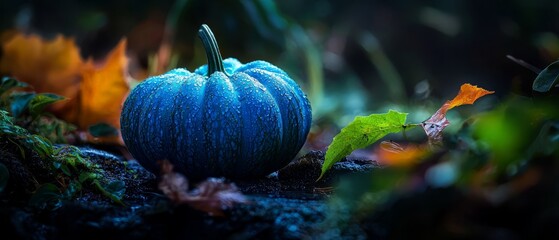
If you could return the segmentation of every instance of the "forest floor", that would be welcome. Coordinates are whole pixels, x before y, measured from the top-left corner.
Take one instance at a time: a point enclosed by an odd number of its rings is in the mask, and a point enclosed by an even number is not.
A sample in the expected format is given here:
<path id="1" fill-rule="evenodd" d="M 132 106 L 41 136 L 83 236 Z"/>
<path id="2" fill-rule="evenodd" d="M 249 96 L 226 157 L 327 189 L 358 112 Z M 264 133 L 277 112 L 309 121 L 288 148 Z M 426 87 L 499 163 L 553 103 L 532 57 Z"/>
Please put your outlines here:
<path id="1" fill-rule="evenodd" d="M 233 182 L 249 201 L 224 209 L 223 216 L 214 216 L 185 204 L 179 205 L 173 203 L 157 189 L 158 177 L 144 169 L 135 161 L 126 161 L 123 157 L 107 152 L 87 147 L 81 147 L 82 156 L 105 167 L 108 178 L 120 179 L 126 183 L 126 191 L 122 199 L 123 205 L 116 204 L 94 191 L 82 191 L 76 198 L 60 202 L 55 208 L 43 209 L 31 206 L 29 196 L 31 178 L 41 178 L 40 166 L 33 166 L 32 161 L 24 161 L 13 151 L 3 148 L 0 162 L 7 166 L 12 174 L 7 187 L 0 197 L 0 225 L 4 239 L 403 239 L 525 239 L 526 235 L 540 239 L 553 239 L 558 233 L 559 211 L 549 212 L 534 218 L 539 212 L 537 203 L 546 197 L 537 190 L 503 205 L 495 206 L 470 199 L 457 188 L 424 189 L 408 196 L 404 196 L 372 214 L 367 213 L 357 214 L 351 212 L 348 201 L 339 201 L 340 197 L 333 189 L 343 176 L 354 178 L 370 175 L 373 170 L 381 168 L 376 162 L 368 159 L 345 159 L 335 164 L 331 171 L 321 181 L 316 182 L 324 157 L 323 151 L 311 151 L 279 171 L 264 178 L 247 181 Z M 529 222 L 525 219 L 538 219 L 538 222 Z M 37 155 L 31 158 L 37 160 Z"/>

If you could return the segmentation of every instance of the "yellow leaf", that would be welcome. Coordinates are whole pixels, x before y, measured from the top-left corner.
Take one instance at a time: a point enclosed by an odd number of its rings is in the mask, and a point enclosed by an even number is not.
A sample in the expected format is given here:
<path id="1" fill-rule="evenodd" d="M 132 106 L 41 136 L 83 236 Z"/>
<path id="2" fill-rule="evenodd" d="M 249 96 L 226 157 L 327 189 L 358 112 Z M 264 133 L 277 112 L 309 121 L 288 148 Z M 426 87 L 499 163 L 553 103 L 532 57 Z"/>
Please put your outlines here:
<path id="1" fill-rule="evenodd" d="M 86 129 L 92 125 L 100 123 L 106 123 L 120 130 L 120 117 L 122 105 L 130 90 L 127 80 L 127 66 L 128 60 L 125 54 L 126 44 L 126 40 L 121 40 L 119 44 L 109 53 L 104 65 L 100 68 L 95 68 L 90 61 L 82 71 L 82 82 L 80 88 L 81 101 L 80 102 L 80 111 L 77 124 L 81 129 Z"/>

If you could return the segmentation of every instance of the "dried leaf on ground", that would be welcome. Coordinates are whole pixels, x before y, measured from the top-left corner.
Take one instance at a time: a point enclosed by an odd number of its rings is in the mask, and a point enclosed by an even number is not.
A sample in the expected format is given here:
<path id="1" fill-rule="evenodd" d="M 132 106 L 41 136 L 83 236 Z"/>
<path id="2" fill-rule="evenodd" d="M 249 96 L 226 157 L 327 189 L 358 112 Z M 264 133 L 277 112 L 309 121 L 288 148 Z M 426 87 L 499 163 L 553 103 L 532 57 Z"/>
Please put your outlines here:
<path id="1" fill-rule="evenodd" d="M 455 107 L 468 104 L 473 104 L 475 101 L 483 96 L 494 93 L 494 91 L 489 91 L 467 83 L 462 85 L 459 92 L 455 98 L 446 102 L 440 109 L 427 120 L 421 123 L 421 125 L 425 131 L 429 139 L 430 146 L 437 146 L 442 144 L 442 131 L 449 125 L 449 121 L 447 120 L 446 115 L 447 111 Z"/>
<path id="2" fill-rule="evenodd" d="M 230 207 L 238 203 L 247 203 L 248 201 L 244 195 L 238 190 L 235 184 L 231 183 L 226 183 L 223 179 L 213 178 L 209 178 L 198 185 L 195 189 L 188 191 L 188 180 L 182 174 L 174 172 L 172 164 L 167 159 L 159 162 L 162 173 L 161 180 L 158 186 L 161 191 L 174 202 L 178 204 L 186 204 L 198 210 L 206 212 L 212 216 L 224 216 L 223 210 Z"/>
<path id="3" fill-rule="evenodd" d="M 188 187 L 188 182 L 186 178 L 181 174 L 173 171 L 173 165 L 169 161 L 165 160 L 160 162 L 161 174 L 162 172 L 160 183 L 159 181 L 158 187 L 164 194 L 174 202 L 179 202 L 183 199 L 188 198 L 188 193 L 187 195 Z"/>

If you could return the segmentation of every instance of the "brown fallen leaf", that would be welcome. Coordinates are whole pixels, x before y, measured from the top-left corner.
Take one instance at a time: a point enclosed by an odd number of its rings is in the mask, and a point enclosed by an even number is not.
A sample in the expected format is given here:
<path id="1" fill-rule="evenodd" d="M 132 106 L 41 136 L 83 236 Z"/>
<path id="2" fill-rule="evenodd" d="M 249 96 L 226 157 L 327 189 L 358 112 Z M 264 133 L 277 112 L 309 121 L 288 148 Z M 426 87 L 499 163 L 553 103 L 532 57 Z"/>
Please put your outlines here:
<path id="1" fill-rule="evenodd" d="M 193 208 L 207 213 L 212 216 L 224 216 L 223 210 L 229 208 L 238 203 L 248 203 L 246 197 L 240 193 L 235 184 L 231 183 L 226 183 L 223 179 L 213 178 L 209 178 L 198 185 L 195 189 L 188 191 L 188 181 L 182 174 L 174 172 L 172 164 L 167 159 L 159 162 L 162 175 L 158 187 L 171 201 L 177 204 L 187 204 Z"/>
<path id="2" fill-rule="evenodd" d="M 442 145 L 442 131 L 449 125 L 449 121 L 447 120 L 446 115 L 447 111 L 455 107 L 468 104 L 472 104 L 478 99 L 483 96 L 494 93 L 494 91 L 489 91 L 467 83 L 462 85 L 459 92 L 455 98 L 446 102 L 442 105 L 440 109 L 427 120 L 421 123 L 422 128 L 423 128 L 427 135 L 431 146 L 438 146 Z"/>
<path id="3" fill-rule="evenodd" d="M 180 202 L 184 199 L 188 198 L 188 182 L 186 178 L 181 174 L 173 171 L 173 166 L 168 160 L 164 160 L 159 162 L 160 167 L 162 172 L 160 183 L 159 181 L 158 187 L 171 201 L 176 202 Z"/>

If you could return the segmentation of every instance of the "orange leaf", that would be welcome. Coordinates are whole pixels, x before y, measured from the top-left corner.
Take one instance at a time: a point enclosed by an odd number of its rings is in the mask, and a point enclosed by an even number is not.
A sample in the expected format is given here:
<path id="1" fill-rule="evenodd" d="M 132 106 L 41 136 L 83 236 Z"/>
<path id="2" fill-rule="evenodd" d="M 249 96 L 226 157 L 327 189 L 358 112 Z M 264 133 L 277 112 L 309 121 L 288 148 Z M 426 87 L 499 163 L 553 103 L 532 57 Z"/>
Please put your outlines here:
<path id="1" fill-rule="evenodd" d="M 79 54 L 79 50 L 74 41 L 59 35 L 54 40 L 46 41 L 36 35 L 25 36 L 21 34 L 16 34 L 2 45 L 3 55 L 0 61 L 0 72 L 9 74 L 28 84 L 37 92 L 50 92 L 67 98 L 68 100 L 53 104 L 49 109 L 59 117 L 69 122 L 77 125 L 79 129 L 86 130 L 92 125 L 103 123 L 108 124 L 120 130 L 120 121 L 121 106 L 129 92 L 128 77 L 128 60 L 125 54 L 126 41 L 122 40 L 108 55 L 102 67 L 96 67 L 92 61 L 84 61 Z M 89 136 L 89 140 L 101 141 L 111 143 L 123 144 L 120 136 L 97 139 Z"/>
<path id="2" fill-rule="evenodd" d="M 442 131 L 450 124 L 446 118 L 447 111 L 457 106 L 468 104 L 472 104 L 478 99 L 483 96 L 494 93 L 494 91 L 489 91 L 467 83 L 462 85 L 459 92 L 455 98 L 446 102 L 440 109 L 427 120 L 422 123 L 421 125 L 425 131 L 429 139 L 430 145 L 438 145 L 442 144 Z"/>
<path id="3" fill-rule="evenodd" d="M 473 104 L 475 101 L 483 96 L 494 93 L 494 91 L 489 91 L 467 83 L 462 85 L 458 94 L 455 98 L 449 101 L 447 101 L 443 107 L 448 104 L 447 110 L 454 108 L 454 107 L 469 104 Z"/>
<path id="4" fill-rule="evenodd" d="M 76 116 L 72 110 L 77 108 L 77 97 L 81 75 L 80 71 L 83 65 L 78 49 L 73 39 L 67 39 L 59 35 L 54 39 L 50 41 L 45 41 L 37 35 L 33 35 L 25 36 L 20 34 L 16 34 L 2 45 L 3 55 L 0 61 L 0 72 L 7 73 L 32 86 L 35 91 L 40 92 L 48 92 L 63 96 L 69 99 L 52 105 L 50 109 L 64 119 L 68 120 Z"/>
<path id="5" fill-rule="evenodd" d="M 403 146 L 395 142 L 389 141 L 382 141 L 376 151 L 377 156 L 380 163 L 390 166 L 402 167 L 406 167 L 411 166 L 427 156 L 430 152 L 429 148 L 419 145 L 414 144 L 410 144 Z"/>
<path id="6" fill-rule="evenodd" d="M 109 53 L 104 66 L 98 69 L 93 66 L 92 62 L 88 61 L 82 72 L 82 81 L 80 87 L 81 100 L 80 103 L 80 112 L 76 123 L 80 129 L 86 129 L 92 125 L 100 123 L 106 123 L 120 130 L 120 117 L 122 105 L 130 90 L 127 80 L 127 66 L 128 60 L 125 54 L 126 44 L 126 40 L 121 40 L 119 44 Z"/>

